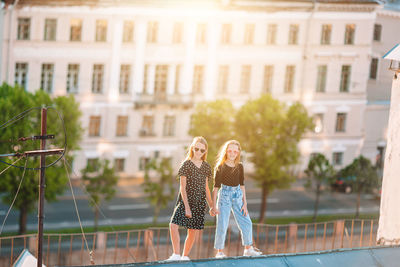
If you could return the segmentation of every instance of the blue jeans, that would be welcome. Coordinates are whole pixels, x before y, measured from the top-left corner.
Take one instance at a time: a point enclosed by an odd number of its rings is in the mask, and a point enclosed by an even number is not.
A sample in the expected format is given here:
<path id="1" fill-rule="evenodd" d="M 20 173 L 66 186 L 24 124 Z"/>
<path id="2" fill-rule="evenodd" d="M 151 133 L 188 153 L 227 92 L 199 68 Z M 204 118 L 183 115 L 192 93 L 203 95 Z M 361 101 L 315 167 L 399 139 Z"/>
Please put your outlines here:
<path id="1" fill-rule="evenodd" d="M 219 213 L 216 217 L 217 217 L 217 222 L 214 245 L 215 249 L 223 249 L 224 247 L 225 241 L 229 220 L 231 210 L 232 210 L 236 222 L 241 233 L 242 241 L 242 245 L 245 246 L 252 245 L 252 222 L 248 214 L 245 216 L 242 214 L 241 209 L 243 205 L 243 194 L 240 185 L 234 187 L 228 186 L 222 184 L 220 189 L 218 193 L 218 198 L 217 202 Z"/>

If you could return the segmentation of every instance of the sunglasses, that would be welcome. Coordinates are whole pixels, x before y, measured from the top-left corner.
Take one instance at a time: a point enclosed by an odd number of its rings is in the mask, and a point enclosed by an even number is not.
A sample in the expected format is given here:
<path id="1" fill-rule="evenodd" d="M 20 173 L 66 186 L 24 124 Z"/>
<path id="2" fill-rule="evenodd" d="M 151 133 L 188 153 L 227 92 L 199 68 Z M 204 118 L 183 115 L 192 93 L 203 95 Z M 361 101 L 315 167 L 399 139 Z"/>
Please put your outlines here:
<path id="1" fill-rule="evenodd" d="M 232 153 L 237 154 L 240 152 L 237 150 L 232 150 L 231 149 L 227 150 L 228 153 Z"/>
<path id="2" fill-rule="evenodd" d="M 204 149 L 200 149 L 196 147 L 194 149 L 196 152 L 200 150 L 201 153 L 205 153 L 206 150 Z"/>

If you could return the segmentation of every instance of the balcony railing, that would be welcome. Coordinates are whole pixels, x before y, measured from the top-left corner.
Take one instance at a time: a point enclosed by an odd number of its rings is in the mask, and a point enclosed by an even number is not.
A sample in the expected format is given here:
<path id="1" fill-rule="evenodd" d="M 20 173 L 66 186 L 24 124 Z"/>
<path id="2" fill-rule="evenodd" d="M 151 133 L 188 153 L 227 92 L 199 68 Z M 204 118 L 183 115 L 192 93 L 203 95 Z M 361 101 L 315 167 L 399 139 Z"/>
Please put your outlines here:
<path id="1" fill-rule="evenodd" d="M 141 230 L 89 233 L 85 235 L 86 242 L 82 234 L 45 234 L 43 248 L 43 263 L 47 266 L 64 265 L 90 265 L 89 249 L 93 251 L 93 257 L 95 264 L 116 264 L 162 260 L 168 258 L 172 252 L 169 229 L 165 228 L 150 228 Z M 261 224 L 253 224 L 253 237 L 255 246 L 265 254 L 273 254 L 318 251 L 342 248 L 350 248 L 372 246 L 376 244 L 376 236 L 378 224 L 376 220 L 340 220 L 330 222 L 303 224 L 275 225 Z M 35 256 L 36 250 L 37 235 L 27 235 L 4 237 L 0 237 L 0 266 L 11 266 L 16 260 L 19 254 L 26 248 Z M 215 226 L 206 226 L 204 230 L 201 230 L 196 238 L 195 244 L 190 255 L 191 259 L 211 258 L 215 256 L 214 246 Z M 240 234 L 236 226 L 228 228 L 225 246 L 225 253 L 229 256 L 240 256 L 243 252 Z M 186 234 L 185 229 L 180 229 L 180 239 L 182 245 Z"/>
<path id="2" fill-rule="evenodd" d="M 135 108 L 138 109 L 143 108 L 147 106 L 164 105 L 169 105 L 181 107 L 186 108 L 191 108 L 193 105 L 193 99 L 192 95 L 181 95 L 177 94 L 169 95 L 163 92 L 164 93 L 156 93 L 152 95 L 146 94 L 140 94 L 136 95 L 135 104 Z"/>

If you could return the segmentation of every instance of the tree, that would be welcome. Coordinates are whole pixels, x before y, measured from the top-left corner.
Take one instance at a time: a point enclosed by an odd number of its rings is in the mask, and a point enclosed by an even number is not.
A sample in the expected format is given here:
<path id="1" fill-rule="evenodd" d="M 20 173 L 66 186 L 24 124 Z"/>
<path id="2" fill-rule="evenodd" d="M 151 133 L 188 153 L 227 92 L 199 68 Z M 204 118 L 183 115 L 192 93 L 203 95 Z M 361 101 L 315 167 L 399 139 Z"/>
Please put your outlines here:
<path id="1" fill-rule="evenodd" d="M 197 104 L 194 112 L 192 116 L 191 125 L 188 133 L 192 136 L 202 136 L 206 138 L 208 145 L 208 151 L 207 160 L 212 167 L 215 164 L 216 156 L 220 147 L 226 141 L 233 138 L 233 123 L 235 115 L 235 110 L 229 100 L 224 99 L 222 100 L 218 100 L 211 102 L 204 102 Z"/>
<path id="2" fill-rule="evenodd" d="M 299 103 L 295 103 L 290 106 L 287 106 L 274 99 L 268 93 L 255 100 L 250 100 L 244 105 L 240 109 L 237 113 L 235 123 L 235 130 L 241 141 L 244 150 L 250 153 L 249 158 L 254 165 L 254 173 L 253 177 L 262 191 L 262 198 L 259 221 L 263 223 L 265 212 L 267 207 L 266 200 L 268 195 L 275 189 L 288 187 L 294 179 L 291 169 L 298 161 L 299 156 L 298 143 L 303 134 L 313 126 L 312 119 L 307 114 L 305 107 Z"/>
<path id="3" fill-rule="evenodd" d="M 146 197 L 154 207 L 153 224 L 156 224 L 161 209 L 165 208 L 169 201 L 173 199 L 175 195 L 174 180 L 173 170 L 171 164 L 170 160 L 167 158 L 160 159 L 162 160 L 152 159 L 145 167 L 144 183 L 142 185 L 144 191 L 147 195 Z M 155 177 L 149 177 L 152 175 L 150 173 L 152 170 L 156 172 Z"/>
<path id="4" fill-rule="evenodd" d="M 55 110 L 63 117 L 68 138 L 66 156 L 67 160 L 72 161 L 72 156 L 71 151 L 79 149 L 79 143 L 83 130 L 80 124 L 81 113 L 78 105 L 73 96 L 60 96 L 52 99 L 48 94 L 41 90 L 36 91 L 34 94 L 26 91 L 18 86 L 13 87 L 6 84 L 0 85 L 0 124 L 2 124 L 24 111 L 37 107 L 29 112 L 21 119 L 0 129 L 0 149 L 1 153 L 21 152 L 39 149 L 40 145 L 39 141 L 31 141 L 19 142 L 17 138 L 31 136 L 40 134 L 40 106 L 48 106 L 55 107 L 48 110 L 47 121 L 47 134 L 55 134 L 55 139 L 50 139 L 46 141 L 46 147 L 51 148 L 55 147 L 60 148 L 64 148 L 64 134 L 62 124 Z M 38 184 L 39 172 L 27 170 L 17 198 L 13 208 L 19 210 L 19 233 L 22 234 L 26 232 L 27 215 L 35 209 L 38 198 Z M 53 166 L 46 169 L 46 182 L 45 197 L 46 201 L 55 201 L 56 197 L 64 191 L 68 178 L 61 160 Z M 22 177 L 23 170 L 12 167 L 1 175 L 0 184 L 0 191 L 2 194 L 2 201 L 6 204 L 11 205 Z M 27 164 L 27 168 L 39 168 L 39 158 L 29 158 Z M 46 164 L 49 165 L 57 159 L 60 155 L 46 156 Z M 16 158 L 2 159 L 9 163 L 15 162 Z M 16 164 L 23 168 L 24 164 L 24 158 Z M 6 140 L 11 140 L 11 142 L 3 142 Z M 5 164 L 0 164 L 5 167 Z"/>
<path id="5" fill-rule="evenodd" d="M 333 167 L 325 157 L 323 154 L 318 153 L 312 156 L 305 171 L 307 175 L 307 180 L 306 187 L 310 187 L 314 186 L 316 197 L 314 207 L 313 222 L 315 222 L 317 217 L 319 202 L 321 191 L 321 186 L 324 184 L 329 184 L 334 174 L 334 170 Z"/>
<path id="6" fill-rule="evenodd" d="M 101 204 L 104 200 L 108 201 L 112 199 L 116 192 L 115 188 L 118 182 L 118 178 L 113 167 L 109 167 L 109 160 L 104 160 L 96 159 L 92 162 L 87 164 L 85 168 L 81 172 L 82 176 L 82 180 L 84 183 L 87 191 L 91 197 L 92 202 L 91 200 L 90 204 L 93 208 L 95 212 L 94 225 L 94 231 L 96 232 L 98 228 L 99 208 Z"/>
<path id="7" fill-rule="evenodd" d="M 357 158 L 353 160 L 353 162 L 339 171 L 338 176 L 341 177 L 349 177 L 348 181 L 350 182 L 353 191 L 357 193 L 357 198 L 355 218 L 359 218 L 359 212 L 361 196 L 362 193 L 371 193 L 375 189 L 379 187 L 380 180 L 378 174 L 376 167 L 373 166 L 369 159 L 366 158 L 361 155 Z"/>

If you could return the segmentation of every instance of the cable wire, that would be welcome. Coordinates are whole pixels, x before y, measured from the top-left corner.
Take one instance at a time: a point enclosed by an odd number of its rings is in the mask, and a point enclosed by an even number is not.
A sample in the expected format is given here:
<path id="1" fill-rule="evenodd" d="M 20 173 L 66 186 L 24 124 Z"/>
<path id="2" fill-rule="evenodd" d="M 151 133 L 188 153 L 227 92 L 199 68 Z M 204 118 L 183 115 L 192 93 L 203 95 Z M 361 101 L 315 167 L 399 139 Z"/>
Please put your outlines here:
<path id="1" fill-rule="evenodd" d="M 51 106 L 48 106 L 47 109 L 54 109 L 58 116 L 62 124 L 63 129 L 64 133 L 64 148 L 63 152 L 58 159 L 53 162 L 50 164 L 43 167 L 43 168 L 47 168 L 52 166 L 56 164 L 57 162 L 63 158 L 66 152 L 67 144 L 67 137 L 65 125 L 64 120 L 60 114 L 58 110 Z M 41 109 L 41 107 L 36 107 L 29 109 L 19 114 L 0 126 L 0 130 L 4 128 L 10 126 L 5 124 L 10 124 L 10 125 L 14 123 L 18 120 L 24 117 L 31 111 L 35 109 Z M 2 163 L 21 169 L 34 170 L 38 170 L 42 169 L 40 167 L 36 168 L 26 168 L 12 164 L 9 163 L 2 160 L 0 160 Z M 13 119 L 15 119 L 16 120 L 14 122 L 10 123 Z M 21 116 L 20 118 L 16 119 L 17 117 Z M 24 116 L 20 115 L 24 113 Z"/>
<path id="2" fill-rule="evenodd" d="M 108 223 L 110 223 L 110 219 L 106 217 L 101 208 L 97 204 L 91 196 L 86 189 L 86 187 L 82 184 L 81 183 L 81 187 L 85 193 L 86 193 L 90 200 L 91 201 L 93 202 L 95 206 L 103 217 L 104 218 L 105 218 Z M 66 159 L 64 157 L 64 161 L 72 171 L 75 176 L 77 176 L 75 172 L 72 168 L 72 167 Z M 128 250 L 129 255 L 131 256 L 135 263 L 136 261 L 137 263 L 136 257 Z M 112 230 L 112 231 L 116 232 L 116 230 L 111 224 L 109 225 L 108 225 Z"/>
<path id="3" fill-rule="evenodd" d="M 24 171 L 20 182 L 15 196 L 11 204 L 3 221 L 0 231 L 0 236 L 2 232 L 6 221 L 11 210 L 14 204 L 17 197 L 23 181 L 24 179 L 26 169 L 24 169 Z M 28 157 L 27 159 L 26 157 L 25 166 L 26 167 L 28 161 Z M 19 160 L 22 158 L 17 159 Z M 11 167 L 10 165 L 8 168 Z"/>
<path id="4" fill-rule="evenodd" d="M 69 183 L 73 199 L 76 212 L 81 230 L 83 238 L 84 239 L 87 251 L 89 252 L 90 261 L 94 266 L 93 251 L 89 250 L 89 247 L 87 241 L 82 225 L 80 217 L 78 208 L 77 206 L 75 197 L 73 189 L 69 172 L 66 164 L 66 160 L 64 156 L 64 165 L 69 181 Z"/>

